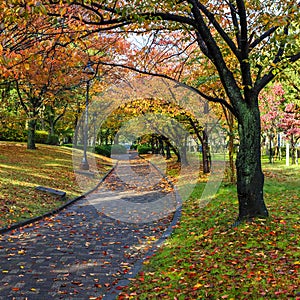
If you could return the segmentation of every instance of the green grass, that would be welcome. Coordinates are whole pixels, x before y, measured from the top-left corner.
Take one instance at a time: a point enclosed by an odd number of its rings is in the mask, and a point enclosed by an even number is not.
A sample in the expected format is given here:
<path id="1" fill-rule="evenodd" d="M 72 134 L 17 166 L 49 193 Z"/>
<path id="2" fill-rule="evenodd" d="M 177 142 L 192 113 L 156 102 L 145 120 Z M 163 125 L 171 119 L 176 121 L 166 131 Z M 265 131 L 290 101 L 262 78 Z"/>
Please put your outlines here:
<path id="1" fill-rule="evenodd" d="M 123 299 L 256 299 L 300 299 L 299 278 L 300 254 L 299 241 L 300 230 L 299 207 L 300 181 L 300 166 L 286 167 L 283 161 L 269 164 L 264 160 L 264 171 L 266 175 L 265 190 L 265 198 L 270 214 L 270 218 L 242 224 L 237 228 L 230 227 L 237 217 L 237 200 L 235 187 L 224 183 L 215 198 L 204 208 L 199 208 L 199 200 L 204 187 L 205 177 L 200 179 L 188 200 L 184 202 L 182 217 L 172 235 L 150 260 L 145 261 L 145 267 L 118 298 Z M 46 194 L 35 191 L 35 185 L 42 185 L 66 191 L 69 199 L 81 194 L 73 170 L 71 148 L 38 145 L 38 151 L 26 150 L 25 144 L 15 143 L 0 143 L 0 227 L 5 226 L 27 218 L 39 215 L 61 205 L 62 202 Z M 176 176 L 180 173 L 177 165 L 170 162 L 167 168 L 169 175 Z M 98 157 L 99 167 L 105 174 L 111 162 Z"/>
<path id="2" fill-rule="evenodd" d="M 73 170 L 72 155 L 72 149 L 61 147 L 42 145 L 38 145 L 37 150 L 27 150 L 25 143 L 18 143 L 0 142 L 0 227 L 8 226 L 14 223 L 46 213 L 60 206 L 65 202 L 82 194 L 82 189 L 78 186 L 76 177 Z M 67 194 L 66 200 L 61 200 L 51 195 L 36 191 L 35 187 L 40 185 L 65 191 Z M 111 162 L 107 159 L 96 155 L 100 174 L 104 174 L 110 167 Z"/>
<path id="3" fill-rule="evenodd" d="M 144 268 L 119 297 L 119 299 L 286 299 L 300 299 L 299 277 L 300 257 L 299 237 L 300 233 L 299 205 L 300 185 L 300 166 L 286 167 L 283 162 L 274 164 L 264 163 L 263 168 L 266 175 L 265 190 L 265 200 L 270 213 L 270 218 L 256 220 L 250 223 L 244 223 L 236 228 L 231 227 L 237 216 L 237 199 L 235 187 L 227 184 L 222 186 L 215 198 L 205 208 L 199 209 L 199 202 L 204 184 L 199 183 L 188 200 L 184 203 L 182 217 L 172 235 L 150 260 L 145 261 Z"/>

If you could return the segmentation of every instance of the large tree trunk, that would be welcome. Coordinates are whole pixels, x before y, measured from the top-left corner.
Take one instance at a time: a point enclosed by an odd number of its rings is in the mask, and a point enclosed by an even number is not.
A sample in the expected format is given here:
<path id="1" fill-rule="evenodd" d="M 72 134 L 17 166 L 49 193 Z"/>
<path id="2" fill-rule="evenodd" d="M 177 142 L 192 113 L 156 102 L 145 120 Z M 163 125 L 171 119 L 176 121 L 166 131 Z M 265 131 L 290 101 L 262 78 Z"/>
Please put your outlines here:
<path id="1" fill-rule="evenodd" d="M 228 146 L 229 164 L 229 177 L 230 183 L 235 183 L 236 181 L 235 174 L 234 155 L 234 117 L 232 113 L 228 111 L 227 115 L 228 115 L 227 119 L 227 123 L 229 128 L 229 139 Z"/>
<path id="2" fill-rule="evenodd" d="M 236 182 L 235 178 L 235 174 L 234 157 L 234 136 L 232 131 L 230 129 L 229 138 L 228 148 L 229 162 L 229 179 L 232 184 Z"/>
<path id="3" fill-rule="evenodd" d="M 260 115 L 258 107 L 253 106 L 250 108 L 245 105 L 243 112 L 243 117 L 239 119 L 239 132 L 240 144 L 236 162 L 237 174 L 237 188 L 239 204 L 239 215 L 238 220 L 240 221 L 250 219 L 254 217 L 268 217 L 268 212 L 264 202 L 263 192 L 264 178 L 261 166 L 260 124 Z"/>

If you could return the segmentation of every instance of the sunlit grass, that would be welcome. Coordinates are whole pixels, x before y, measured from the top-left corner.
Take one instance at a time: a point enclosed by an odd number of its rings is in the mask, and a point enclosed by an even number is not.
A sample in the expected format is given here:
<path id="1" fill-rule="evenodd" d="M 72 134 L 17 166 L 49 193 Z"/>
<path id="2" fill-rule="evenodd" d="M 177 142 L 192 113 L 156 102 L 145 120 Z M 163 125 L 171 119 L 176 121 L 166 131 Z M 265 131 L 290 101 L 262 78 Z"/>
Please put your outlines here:
<path id="1" fill-rule="evenodd" d="M 27 150 L 25 144 L 17 143 L 0 142 L 0 201 L 1 205 L 0 216 L 0 227 L 6 226 L 16 222 L 43 214 L 60 206 L 65 202 L 78 196 L 83 193 L 82 188 L 79 187 L 73 170 L 72 149 L 68 148 L 43 145 L 38 145 L 37 150 Z M 61 200 L 51 195 L 34 190 L 39 185 L 65 191 L 67 195 L 66 199 Z M 100 174 L 105 174 L 111 165 L 111 160 L 97 156 L 97 162 Z M 87 187 L 89 183 L 86 178 Z"/>

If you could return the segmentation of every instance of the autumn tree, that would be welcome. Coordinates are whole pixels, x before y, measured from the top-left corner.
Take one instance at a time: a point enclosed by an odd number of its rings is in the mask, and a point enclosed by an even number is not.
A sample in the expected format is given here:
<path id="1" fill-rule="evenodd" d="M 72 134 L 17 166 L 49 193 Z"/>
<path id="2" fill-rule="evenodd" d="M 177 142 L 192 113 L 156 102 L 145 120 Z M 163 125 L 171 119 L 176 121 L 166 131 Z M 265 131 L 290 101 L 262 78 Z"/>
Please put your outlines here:
<path id="1" fill-rule="evenodd" d="M 72 65 L 69 58 L 69 64 L 65 65 L 66 50 L 62 49 L 64 51 L 57 51 L 45 57 L 44 53 L 40 55 L 36 54 L 29 55 L 25 54 L 28 58 L 25 63 L 21 63 L 17 66 L 13 68 L 15 88 L 17 92 L 19 101 L 27 116 L 28 120 L 28 141 L 27 145 L 28 149 L 35 149 L 35 132 L 38 120 L 41 116 L 41 110 L 47 110 L 49 111 L 55 102 L 55 98 L 64 90 L 73 85 L 79 85 L 80 79 L 73 70 L 77 64 L 77 59 L 73 60 L 74 65 Z M 69 75 L 73 72 L 73 76 Z"/>
<path id="2" fill-rule="evenodd" d="M 163 1 L 89 1 L 85 2 L 49 0 L 39 4 L 37 9 L 44 10 L 55 20 L 72 23 L 85 24 L 87 29 L 77 32 L 77 36 L 103 32 L 115 32 L 128 36 L 132 33 L 145 35 L 141 46 L 135 54 L 145 53 L 150 59 L 121 60 L 110 64 L 129 68 L 143 73 L 172 78 L 189 85 L 206 100 L 223 104 L 234 115 L 238 122 L 239 150 L 236 161 L 237 175 L 237 190 L 239 202 L 239 214 L 238 221 L 258 216 L 269 216 L 264 200 L 263 193 L 264 177 L 261 166 L 260 134 L 261 130 L 258 97 L 261 90 L 283 69 L 300 58 L 299 43 L 294 43 L 299 37 L 299 8 L 296 1 L 244 1 L 240 0 L 204 1 L 195 0 L 177 1 L 173 0 Z M 195 71 L 210 67 L 227 98 L 216 97 L 213 92 L 207 89 L 203 91 L 201 81 L 197 84 L 188 81 L 191 68 Z M 109 65 L 110 62 L 99 59 L 99 63 Z"/>
<path id="3" fill-rule="evenodd" d="M 81 26 L 70 19 L 67 25 L 63 17 L 50 19 L 43 4 L 38 2 L 35 7 L 35 1 L 25 3 L 16 1 L 12 3 L 0 3 L 1 10 L 0 15 L 3 21 L 0 30 L 0 62 L 1 66 L 0 77 L 5 82 L 12 82 L 11 88 L 17 91 L 16 96 L 27 117 L 28 137 L 28 149 L 35 149 L 35 143 L 34 138 L 38 120 L 41 119 L 48 124 L 50 134 L 54 134 L 54 128 L 58 121 L 62 119 L 68 109 L 73 109 L 71 101 L 75 103 L 75 121 L 78 117 L 84 107 L 84 97 L 76 96 L 74 89 L 78 88 L 77 93 L 83 94 L 88 78 L 84 71 L 87 62 L 95 55 L 102 58 L 107 57 L 111 58 L 119 54 L 126 45 L 113 35 L 106 35 L 95 39 L 90 35 L 86 37 L 82 36 Z M 112 67 L 100 68 L 94 65 L 95 71 L 94 77 L 105 76 L 107 81 L 114 81 L 123 76 L 124 71 L 115 72 L 113 75 L 108 73 Z M 96 84 L 95 92 L 99 92 L 99 86 L 106 86 L 103 81 L 95 80 Z M 74 27 L 70 29 L 72 23 Z"/>
<path id="4" fill-rule="evenodd" d="M 282 84 L 278 83 L 270 86 L 261 93 L 259 98 L 261 114 L 262 130 L 269 138 L 269 161 L 272 162 L 273 150 L 273 139 L 277 140 L 280 132 L 284 133 L 284 138 L 291 143 L 292 164 L 295 164 L 296 158 L 296 144 L 300 137 L 300 115 L 298 101 L 297 97 L 298 97 L 297 93 L 291 97 L 290 89 L 294 89 L 297 90 L 297 81 L 296 79 L 292 86 L 284 86 L 288 91 L 283 88 Z M 279 151 L 278 146 L 274 146 L 277 155 Z"/>
<path id="5" fill-rule="evenodd" d="M 84 3 L 69 1 L 69 5 L 82 8 L 86 11 L 86 15 L 81 15 L 81 21 L 88 25 L 97 26 L 103 30 L 118 27 L 128 31 L 153 32 L 145 36 L 150 43 L 147 48 L 149 52 L 163 46 L 167 53 L 169 49 L 168 44 L 172 38 L 169 32 L 177 32 L 180 38 L 185 37 L 187 50 L 194 45 L 194 57 L 198 58 L 193 63 L 193 68 L 198 69 L 209 62 L 226 94 L 226 99 L 215 98 L 211 93 L 202 93 L 200 85 L 194 89 L 208 100 L 222 103 L 231 111 L 238 121 L 239 138 L 240 144 L 236 162 L 237 172 L 237 184 L 239 203 L 239 221 L 257 216 L 267 216 L 268 212 L 264 202 L 263 191 L 264 178 L 261 166 L 260 139 L 260 114 L 258 104 L 258 96 L 260 92 L 275 76 L 277 71 L 300 58 L 299 47 L 293 47 L 294 40 L 298 38 L 297 29 L 297 21 L 299 17 L 297 3 L 293 1 L 280 1 L 279 3 L 271 1 L 220 1 L 216 3 L 212 1 L 187 0 L 187 1 L 170 1 L 161 2 L 151 1 L 132 1 L 128 2 L 118 1 L 107 1 Z M 137 64 L 133 67 L 147 73 L 160 73 L 166 71 L 164 65 L 168 60 L 175 69 L 173 73 L 181 81 L 189 75 L 184 72 L 189 61 L 185 49 L 177 47 L 176 55 L 172 53 L 168 58 L 153 60 L 147 65 L 140 66 Z M 58 1 L 50 1 L 51 5 L 58 4 Z M 158 40 L 165 43 L 159 45 Z M 158 66 L 157 70 L 152 66 Z"/>

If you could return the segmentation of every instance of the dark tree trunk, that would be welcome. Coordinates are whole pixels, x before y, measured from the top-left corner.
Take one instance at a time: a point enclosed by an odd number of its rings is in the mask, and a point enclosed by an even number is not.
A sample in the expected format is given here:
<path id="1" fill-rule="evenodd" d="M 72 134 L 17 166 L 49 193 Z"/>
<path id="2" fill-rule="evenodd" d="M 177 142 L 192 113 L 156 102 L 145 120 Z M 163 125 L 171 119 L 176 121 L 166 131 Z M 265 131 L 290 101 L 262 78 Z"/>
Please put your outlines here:
<path id="1" fill-rule="evenodd" d="M 203 169 L 203 173 L 206 174 L 210 172 L 210 153 L 208 141 L 208 136 L 206 130 L 203 130 L 202 148 L 202 157 Z"/>
<path id="2" fill-rule="evenodd" d="M 166 144 L 166 158 L 167 160 L 172 158 L 169 144 L 167 142 Z"/>
<path id="3" fill-rule="evenodd" d="M 291 135 L 291 153 L 292 165 L 296 164 L 296 153 L 295 144 L 294 137 L 295 136 Z"/>
<path id="4" fill-rule="evenodd" d="M 239 119 L 239 132 L 240 144 L 236 162 L 237 174 L 237 187 L 239 206 L 239 215 L 238 220 L 240 221 L 250 219 L 254 217 L 268 217 L 268 212 L 264 202 L 263 192 L 264 178 L 261 166 L 260 124 L 260 115 L 258 107 L 253 106 L 250 108 L 245 105 L 243 111 L 243 117 Z"/>
<path id="5" fill-rule="evenodd" d="M 234 154 L 234 118 L 233 114 L 229 111 L 226 110 L 223 105 L 224 112 L 226 117 L 227 123 L 229 130 L 228 152 L 229 158 L 229 179 L 232 184 L 236 182 L 235 173 Z"/>
<path id="6" fill-rule="evenodd" d="M 165 156 L 164 146 L 163 139 L 162 137 L 159 137 L 159 154 L 162 154 L 160 155 Z"/>
<path id="7" fill-rule="evenodd" d="M 171 144 L 169 140 L 165 140 L 166 146 L 168 150 L 167 151 L 173 150 L 173 151 L 177 158 L 177 162 L 181 162 L 181 159 L 179 150 Z M 169 152 L 170 153 L 170 157 L 168 158 L 171 158 L 171 153 Z"/>
<path id="8" fill-rule="evenodd" d="M 201 144 L 202 160 L 203 169 L 203 173 L 206 174 L 210 172 L 210 168 L 211 162 L 209 149 L 208 138 L 207 129 L 206 127 L 203 131 L 202 128 L 200 133 L 200 131 L 195 123 L 192 118 L 190 118 L 188 119 L 195 132 L 198 139 Z M 209 110 L 208 104 L 206 102 L 205 104 L 204 113 L 207 114 L 208 114 Z M 201 135 L 202 132 L 202 137 Z"/>
<path id="9" fill-rule="evenodd" d="M 28 127 L 27 144 L 27 149 L 31 149 L 32 150 L 36 149 L 35 140 L 36 121 L 36 120 L 37 119 L 30 119 L 28 122 Z"/>

